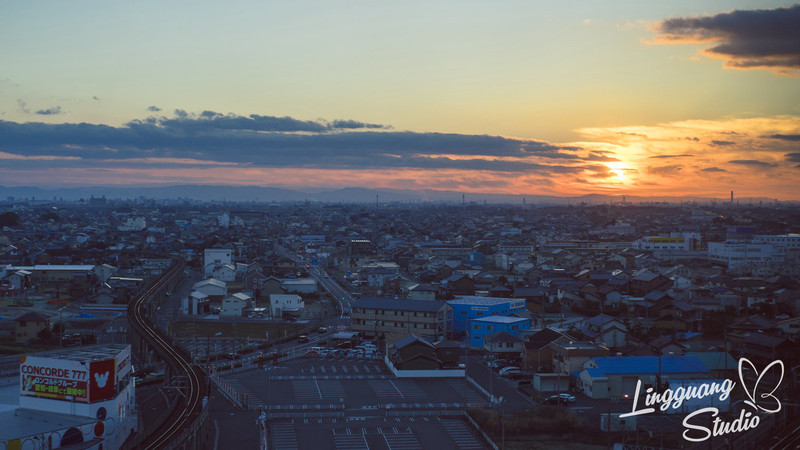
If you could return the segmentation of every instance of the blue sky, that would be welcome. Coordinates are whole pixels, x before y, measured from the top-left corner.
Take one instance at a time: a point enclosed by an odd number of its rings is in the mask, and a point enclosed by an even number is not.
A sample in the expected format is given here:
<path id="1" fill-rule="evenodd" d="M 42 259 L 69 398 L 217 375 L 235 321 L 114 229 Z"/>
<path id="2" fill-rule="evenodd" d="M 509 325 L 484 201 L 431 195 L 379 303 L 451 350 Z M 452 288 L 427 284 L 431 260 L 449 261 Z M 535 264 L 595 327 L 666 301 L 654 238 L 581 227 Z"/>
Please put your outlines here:
<path id="1" fill-rule="evenodd" d="M 0 8 L 0 157 L 0 184 L 72 185 L 201 182 L 295 186 L 424 187 L 467 191 L 564 194 L 599 192 L 676 195 L 700 190 L 711 197 L 728 191 L 735 181 L 753 194 L 789 198 L 797 192 L 800 80 L 794 63 L 800 55 L 798 12 L 789 2 L 752 1 L 604 2 L 374 2 L 50 2 L 5 3 Z"/>

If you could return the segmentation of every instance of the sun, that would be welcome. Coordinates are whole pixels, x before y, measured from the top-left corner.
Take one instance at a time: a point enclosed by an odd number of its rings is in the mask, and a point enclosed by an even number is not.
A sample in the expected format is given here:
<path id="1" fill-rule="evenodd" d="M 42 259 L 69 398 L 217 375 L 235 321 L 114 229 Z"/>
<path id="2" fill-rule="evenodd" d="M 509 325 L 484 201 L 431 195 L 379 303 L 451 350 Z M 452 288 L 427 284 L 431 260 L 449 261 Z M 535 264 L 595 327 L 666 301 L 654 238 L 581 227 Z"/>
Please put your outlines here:
<path id="1" fill-rule="evenodd" d="M 630 169 L 626 162 L 619 161 L 615 162 L 610 162 L 606 164 L 609 168 L 609 171 L 615 175 L 611 179 L 614 181 L 620 182 L 624 182 L 628 180 L 627 173 Z"/>

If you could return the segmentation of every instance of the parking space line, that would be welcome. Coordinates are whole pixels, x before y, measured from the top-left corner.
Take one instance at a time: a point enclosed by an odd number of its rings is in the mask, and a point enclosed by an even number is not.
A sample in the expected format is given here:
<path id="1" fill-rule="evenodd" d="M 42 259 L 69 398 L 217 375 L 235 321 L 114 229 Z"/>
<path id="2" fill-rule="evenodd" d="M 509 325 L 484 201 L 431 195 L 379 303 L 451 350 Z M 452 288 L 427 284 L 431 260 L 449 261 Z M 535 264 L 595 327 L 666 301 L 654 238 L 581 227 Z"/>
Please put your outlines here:
<path id="1" fill-rule="evenodd" d="M 399 394 L 402 398 L 406 398 L 405 397 L 398 387 L 395 384 L 392 380 L 388 380 Z"/>
<path id="2" fill-rule="evenodd" d="M 314 380 L 314 382 L 316 386 L 320 399 L 322 399 L 323 398 L 321 392 L 321 391 L 318 384 L 316 380 Z"/>

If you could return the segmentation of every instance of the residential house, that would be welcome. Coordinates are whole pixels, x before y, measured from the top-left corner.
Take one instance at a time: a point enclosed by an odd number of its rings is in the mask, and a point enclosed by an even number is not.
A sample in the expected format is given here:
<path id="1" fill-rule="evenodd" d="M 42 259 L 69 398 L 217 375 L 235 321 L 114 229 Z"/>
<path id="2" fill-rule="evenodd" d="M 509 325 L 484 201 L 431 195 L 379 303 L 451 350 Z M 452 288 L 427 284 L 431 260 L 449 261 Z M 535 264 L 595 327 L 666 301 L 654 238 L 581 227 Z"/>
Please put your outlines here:
<path id="1" fill-rule="evenodd" d="M 667 291 L 671 288 L 673 281 L 663 275 L 645 270 L 639 272 L 630 279 L 630 292 L 632 295 L 643 296 L 652 291 L 657 290 Z"/>
<path id="2" fill-rule="evenodd" d="M 503 359 L 514 362 L 521 360 L 524 353 L 524 341 L 519 337 L 511 334 L 505 331 L 500 331 L 495 333 L 484 336 L 484 350 L 493 355 L 498 359 Z"/>
<path id="3" fill-rule="evenodd" d="M 210 303 L 208 295 L 198 291 L 192 291 L 187 298 L 182 299 L 182 310 L 183 314 L 196 315 L 208 314 L 210 311 Z"/>
<path id="4" fill-rule="evenodd" d="M 438 289 L 429 284 L 418 284 L 409 288 L 406 298 L 409 300 L 436 300 L 436 294 Z"/>
<path id="5" fill-rule="evenodd" d="M 270 312 L 273 318 L 280 318 L 286 316 L 293 316 L 297 317 L 302 315 L 305 306 L 304 302 L 300 296 L 295 294 L 270 294 Z"/>
<path id="6" fill-rule="evenodd" d="M 236 293 L 223 299 L 220 312 L 220 317 L 242 317 L 245 309 L 251 306 L 252 297 L 243 293 Z"/>
<path id="7" fill-rule="evenodd" d="M 212 276 L 212 272 L 219 266 L 222 266 L 232 264 L 232 260 L 233 250 L 229 248 L 208 248 L 204 250 L 203 271 L 204 278 Z"/>
<path id="8" fill-rule="evenodd" d="M 312 278 L 299 278 L 295 279 L 285 279 L 281 280 L 281 286 L 285 292 L 290 293 L 305 294 L 316 293 L 318 290 L 318 286 L 316 280 Z"/>
<path id="9" fill-rule="evenodd" d="M 530 330 L 531 326 L 531 319 L 508 316 L 491 316 L 470 320 L 467 334 L 469 338 L 468 342 L 471 347 L 485 347 L 485 338 L 499 332 L 505 332 L 514 336 L 518 336 L 520 332 Z M 521 355 L 521 344 L 520 346 L 520 357 Z"/>
<path id="10" fill-rule="evenodd" d="M 34 312 L 29 312 L 18 317 L 14 320 L 16 325 L 15 334 L 15 342 L 19 344 L 23 344 L 37 338 L 40 332 L 50 327 L 50 321 L 48 317 L 42 314 Z"/>
<path id="11" fill-rule="evenodd" d="M 192 290 L 201 292 L 207 295 L 210 301 L 219 301 L 227 295 L 227 283 L 212 278 L 197 282 L 193 285 Z"/>
<path id="12" fill-rule="evenodd" d="M 212 278 L 228 283 L 236 280 L 236 267 L 232 264 L 225 264 L 223 265 L 218 265 L 214 266 L 210 274 Z"/>
<path id="13" fill-rule="evenodd" d="M 591 358 L 610 355 L 610 350 L 604 345 L 586 341 L 567 341 L 557 340 L 550 344 L 553 356 L 552 365 L 554 372 L 562 374 L 569 374 L 583 368 L 583 364 Z"/>
<path id="14" fill-rule="evenodd" d="M 800 317 L 796 317 L 782 320 L 777 323 L 777 327 L 780 331 L 780 333 L 788 339 L 794 342 L 800 342 Z"/>
<path id="15" fill-rule="evenodd" d="M 601 343 L 611 348 L 619 348 L 628 345 L 628 331 L 626 326 L 622 322 L 615 318 L 604 314 L 600 314 L 585 321 L 579 330 L 587 339 L 597 343 Z"/>
<path id="16" fill-rule="evenodd" d="M 396 369 L 401 370 L 438 370 L 443 368 L 443 363 L 437 356 L 436 347 L 429 342 L 418 337 L 413 334 L 409 335 L 396 341 L 389 348 L 387 356 Z"/>
<path id="17" fill-rule="evenodd" d="M 553 372 L 553 348 L 549 345 L 556 341 L 569 341 L 573 339 L 558 331 L 548 328 L 544 328 L 534 333 L 527 336 L 524 346 L 523 364 L 521 367 L 526 370 L 540 372 Z"/>

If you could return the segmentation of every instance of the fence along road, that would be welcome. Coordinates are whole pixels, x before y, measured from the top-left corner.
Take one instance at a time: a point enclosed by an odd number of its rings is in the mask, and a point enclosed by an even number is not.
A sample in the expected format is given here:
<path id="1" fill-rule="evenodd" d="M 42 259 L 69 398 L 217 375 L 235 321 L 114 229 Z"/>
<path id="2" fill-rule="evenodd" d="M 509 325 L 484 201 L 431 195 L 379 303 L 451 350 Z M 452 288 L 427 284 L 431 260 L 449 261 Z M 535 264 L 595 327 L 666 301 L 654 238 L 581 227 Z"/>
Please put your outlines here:
<path id="1" fill-rule="evenodd" d="M 142 295 L 129 304 L 128 311 L 133 331 L 142 336 L 151 348 L 156 351 L 159 355 L 172 370 L 172 375 L 186 375 L 187 383 L 183 388 L 182 396 L 178 396 L 178 404 L 160 427 L 151 436 L 143 436 L 137 448 L 152 449 L 161 449 L 166 448 L 181 435 L 185 428 L 189 428 L 197 417 L 202 413 L 204 392 L 204 376 L 198 367 L 192 365 L 190 360 L 164 337 L 163 333 L 155 328 L 152 318 L 148 320 L 145 304 L 151 296 L 157 295 L 177 273 L 183 270 L 184 266 L 183 262 L 176 262 Z"/>

